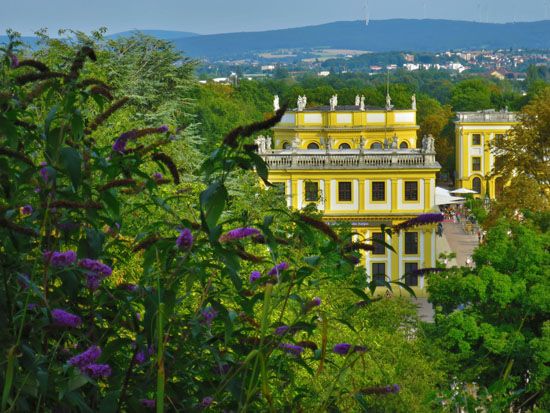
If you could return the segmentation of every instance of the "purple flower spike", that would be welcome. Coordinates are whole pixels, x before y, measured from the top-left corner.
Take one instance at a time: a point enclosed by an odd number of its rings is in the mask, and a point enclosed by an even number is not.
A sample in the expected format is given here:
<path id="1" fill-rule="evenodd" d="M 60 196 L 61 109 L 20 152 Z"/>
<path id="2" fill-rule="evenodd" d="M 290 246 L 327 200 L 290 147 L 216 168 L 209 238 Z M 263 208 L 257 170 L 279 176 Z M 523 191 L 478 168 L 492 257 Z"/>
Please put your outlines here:
<path id="1" fill-rule="evenodd" d="M 300 356 L 304 349 L 303 347 L 297 345 L 286 343 L 281 343 L 279 346 L 282 350 L 288 353 L 296 356 Z"/>
<path id="2" fill-rule="evenodd" d="M 205 408 L 209 407 L 214 401 L 214 398 L 210 396 L 208 396 L 203 398 L 200 404 L 200 407 Z"/>
<path id="3" fill-rule="evenodd" d="M 193 240 L 193 236 L 191 232 L 188 228 L 184 228 L 180 233 L 176 241 L 176 244 L 179 249 L 184 250 L 189 250 L 192 248 L 194 239 Z"/>
<path id="4" fill-rule="evenodd" d="M 313 306 L 320 306 L 322 302 L 321 298 L 317 297 L 314 297 L 312 301 L 311 302 Z"/>
<path id="5" fill-rule="evenodd" d="M 290 327 L 286 325 L 282 325 L 284 326 L 280 326 L 275 329 L 275 334 L 281 336 L 285 335 L 288 331 L 289 331 Z"/>
<path id="6" fill-rule="evenodd" d="M 110 276 L 112 273 L 112 269 L 108 266 L 97 260 L 86 258 L 79 261 L 78 266 L 82 268 L 104 277 Z"/>
<path id="7" fill-rule="evenodd" d="M 167 125 L 163 125 L 159 127 L 158 130 L 159 133 L 164 133 L 169 131 L 169 127 Z"/>
<path id="8" fill-rule="evenodd" d="M 255 282 L 261 278 L 261 273 L 258 271 L 252 271 L 249 278 L 250 283 L 254 283 Z"/>
<path id="9" fill-rule="evenodd" d="M 279 275 L 282 271 L 287 270 L 289 267 L 288 263 L 283 261 L 272 268 L 268 273 L 269 276 Z"/>
<path id="10" fill-rule="evenodd" d="M 95 362 L 101 355 L 101 349 L 97 346 L 93 345 L 85 351 L 69 359 L 68 363 L 75 367 L 82 368 Z"/>
<path id="11" fill-rule="evenodd" d="M 409 220 L 403 222 L 393 227 L 394 231 L 398 232 L 402 230 L 417 226 L 433 224 L 441 222 L 444 220 L 444 215 L 440 213 L 428 213 L 426 214 L 422 214 L 416 217 Z"/>
<path id="12" fill-rule="evenodd" d="M 150 409 L 154 409 L 156 407 L 156 403 L 155 400 L 151 399 L 141 399 L 140 402 L 141 405 L 145 407 Z"/>
<path id="13" fill-rule="evenodd" d="M 54 324 L 58 326 L 75 328 L 80 326 L 82 322 L 81 318 L 64 310 L 60 309 L 52 309 L 51 313 Z"/>
<path id="14" fill-rule="evenodd" d="M 63 267 L 71 265 L 75 262 L 77 257 L 75 251 L 69 250 L 65 252 L 56 252 L 48 251 L 44 252 L 43 257 L 45 262 L 49 262 L 52 266 L 57 267 Z"/>
<path id="15" fill-rule="evenodd" d="M 96 291 L 100 286 L 102 278 L 97 274 L 93 273 L 90 273 L 86 275 L 86 287 L 92 291 Z"/>
<path id="16" fill-rule="evenodd" d="M 158 181 L 159 180 L 163 179 L 163 175 L 161 173 L 157 172 L 155 173 L 154 173 L 152 177 L 153 177 L 153 179 Z"/>
<path id="17" fill-rule="evenodd" d="M 26 205 L 22 207 L 20 211 L 22 215 L 31 215 L 33 213 L 33 209 L 31 205 Z"/>
<path id="18" fill-rule="evenodd" d="M 201 311 L 202 321 L 202 323 L 208 325 L 206 326 L 210 326 L 212 322 L 216 317 L 219 313 L 212 307 L 210 306 L 205 308 Z"/>
<path id="19" fill-rule="evenodd" d="M 399 393 L 400 389 L 400 387 L 397 383 L 392 385 L 372 387 L 362 389 L 360 392 L 364 394 L 379 394 L 377 395 L 394 394 Z"/>
<path id="20" fill-rule="evenodd" d="M 112 374 L 112 372 L 111 367 L 107 364 L 90 364 L 81 369 L 82 373 L 83 373 L 93 378 L 108 377 Z"/>
<path id="21" fill-rule="evenodd" d="M 124 153 L 126 149 L 127 141 L 128 140 L 121 137 L 120 137 L 116 139 L 112 147 L 113 151 L 115 152 Z"/>
<path id="22" fill-rule="evenodd" d="M 333 352 L 340 355 L 347 355 L 352 347 L 351 344 L 347 343 L 338 343 L 340 344 L 336 344 L 333 348 Z"/>
<path id="23" fill-rule="evenodd" d="M 41 163 L 42 168 L 40 169 L 39 173 L 45 183 L 48 183 L 50 178 L 47 167 L 47 165 L 44 161 L 43 163 Z"/>
<path id="24" fill-rule="evenodd" d="M 17 68 L 19 65 L 19 60 L 17 56 L 13 54 L 10 56 L 10 60 L 11 68 Z"/>
<path id="25" fill-rule="evenodd" d="M 146 357 L 144 352 L 143 351 L 139 351 L 135 354 L 134 361 L 137 365 L 142 364 L 146 361 Z"/>
<path id="26" fill-rule="evenodd" d="M 241 239 L 255 235 L 260 235 L 260 231 L 258 229 L 250 227 L 246 227 L 244 228 L 240 228 L 234 229 L 220 236 L 219 241 L 223 243 L 228 242 L 234 240 Z"/>

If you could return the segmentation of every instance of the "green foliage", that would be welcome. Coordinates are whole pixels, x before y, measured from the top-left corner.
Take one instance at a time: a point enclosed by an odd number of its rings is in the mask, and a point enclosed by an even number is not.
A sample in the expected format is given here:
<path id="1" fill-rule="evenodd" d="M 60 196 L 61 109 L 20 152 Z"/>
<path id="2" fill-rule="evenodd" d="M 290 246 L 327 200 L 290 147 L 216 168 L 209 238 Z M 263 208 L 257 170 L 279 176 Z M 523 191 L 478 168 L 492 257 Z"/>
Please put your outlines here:
<path id="1" fill-rule="evenodd" d="M 0 362 L 1 409 L 11 411 L 147 411 L 144 400 L 156 400 L 157 411 L 194 411 L 206 409 L 238 411 L 345 411 L 365 409 L 408 411 L 410 405 L 421 412 L 427 395 L 441 380 L 441 373 L 410 306 L 401 301 L 379 301 L 369 295 L 363 269 L 355 266 L 360 253 L 348 251 L 352 235 L 349 227 L 329 228 L 313 211 L 289 212 L 280 193 L 259 187 L 258 174 L 266 167 L 250 146 L 252 136 L 245 136 L 230 145 L 220 144 L 195 172 L 192 165 L 203 159 L 189 142 L 192 137 L 179 129 L 189 120 L 184 106 L 179 108 L 168 101 L 184 102 L 192 79 L 182 71 L 181 78 L 169 80 L 177 69 L 171 49 L 142 37 L 122 43 L 136 52 L 122 58 L 123 50 L 109 44 L 98 49 L 96 64 L 90 38 L 78 37 L 88 46 L 53 41 L 42 53 L 51 69 L 38 74 L 34 66 L 13 64 L 14 43 L 3 50 L 0 72 L 2 87 L 0 114 L 0 246 L 0 320 L 5 327 L 0 332 L 0 350 L 7 360 Z M 80 368 L 72 357 L 97 344 L 103 351 L 97 360 Z M 81 323 L 61 325 L 54 309 L 62 309 L 80 317 Z M 245 84 L 235 92 L 245 101 L 260 103 L 254 89 Z M 347 355 L 336 354 L 331 348 L 346 339 L 354 345 Z M 59 252 L 75 251 L 75 260 L 60 261 Z M 259 280 L 249 280 L 252 269 L 260 272 Z M 282 324 L 290 327 L 285 334 L 275 332 Z M 119 87 L 111 87 L 104 79 L 115 79 Z M 130 100 L 116 100 L 124 97 L 121 91 L 133 94 Z M 401 393 L 390 386 L 393 382 L 402 385 Z M 158 121 L 179 125 L 160 128 Z M 121 62 L 127 65 L 119 74 L 116 69 Z M 141 65 L 146 76 L 137 80 Z M 165 176 L 152 175 L 161 168 Z M 164 89 L 166 97 L 154 93 Z"/>
<path id="2" fill-rule="evenodd" d="M 550 243 L 548 232 L 542 232 L 528 223 L 508 222 L 503 220 L 488 232 L 486 242 L 474 252 L 475 270 L 457 269 L 431 278 L 429 285 L 430 299 L 438 309 L 435 328 L 432 333 L 441 346 L 449 351 L 460 367 L 455 373 L 460 380 L 469 383 L 475 382 L 489 391 L 495 411 L 518 407 L 547 409 L 549 405 L 545 392 L 550 372 L 548 351 L 540 346 L 548 343 L 547 317 L 550 311 L 548 300 L 550 293 L 550 260 L 548 254 Z"/>

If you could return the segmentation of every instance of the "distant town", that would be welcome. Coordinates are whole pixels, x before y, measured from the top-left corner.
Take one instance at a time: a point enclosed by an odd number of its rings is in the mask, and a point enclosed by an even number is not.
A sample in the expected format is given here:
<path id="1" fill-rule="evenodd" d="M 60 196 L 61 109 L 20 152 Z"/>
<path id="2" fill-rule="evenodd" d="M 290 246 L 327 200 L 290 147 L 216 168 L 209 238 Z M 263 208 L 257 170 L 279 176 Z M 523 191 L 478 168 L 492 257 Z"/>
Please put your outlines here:
<path id="1" fill-rule="evenodd" d="M 502 79 L 525 81 L 527 69 L 531 66 L 550 66 L 550 50 L 505 50 L 447 51 L 438 53 L 420 52 L 389 52 L 373 53 L 366 51 L 330 49 L 315 49 L 313 50 L 281 50 L 254 55 L 247 59 L 231 60 L 203 61 L 198 71 L 202 82 L 211 81 L 222 83 L 232 82 L 237 78 L 255 79 L 259 78 L 280 77 L 286 75 L 315 74 L 320 77 L 350 73 L 359 73 L 373 75 L 399 70 L 412 72 L 426 70 L 446 71 L 458 74 L 473 74 Z"/>

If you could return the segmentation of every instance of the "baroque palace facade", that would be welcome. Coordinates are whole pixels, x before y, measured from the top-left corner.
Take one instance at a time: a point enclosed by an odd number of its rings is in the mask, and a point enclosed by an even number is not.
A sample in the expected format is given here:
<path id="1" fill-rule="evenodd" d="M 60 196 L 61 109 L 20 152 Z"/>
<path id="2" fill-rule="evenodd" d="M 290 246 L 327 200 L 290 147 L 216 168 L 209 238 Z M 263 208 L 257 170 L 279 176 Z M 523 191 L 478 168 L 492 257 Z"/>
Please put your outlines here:
<path id="1" fill-rule="evenodd" d="M 328 222 L 350 222 L 355 232 L 359 233 L 362 241 L 382 238 L 395 249 L 395 253 L 376 243 L 376 251 L 364 253 L 363 262 L 369 279 L 406 282 L 419 296 L 425 296 L 426 280 L 417 270 L 436 267 L 436 234 L 434 225 L 427 225 L 395 233 L 390 237 L 381 233 L 381 226 L 391 227 L 425 213 L 433 212 L 435 201 L 435 184 L 440 165 L 436 162 L 433 137 L 424 137 L 421 148 L 417 148 L 416 100 L 413 95 L 411 110 L 394 110 L 388 95 L 385 109 L 365 107 L 363 98 L 357 97 L 355 105 L 339 106 L 335 95 L 328 106 L 306 107 L 306 97 L 299 97 L 297 109 L 288 110 L 278 125 L 273 128 L 274 138 L 259 137 L 256 142 L 261 155 L 268 165 L 270 181 L 284 188 L 289 208 L 300 209 L 313 202 Z M 278 100 L 276 96 L 273 108 L 278 109 Z"/>
<path id="2" fill-rule="evenodd" d="M 512 129 L 518 122 L 516 113 L 505 111 L 486 110 L 474 112 L 458 112 L 455 122 L 456 160 L 456 188 L 462 187 L 474 190 L 483 198 L 487 195 L 491 199 L 499 196 L 505 183 L 500 177 L 493 175 L 493 171 L 498 171 L 500 166 L 495 163 L 495 155 L 492 145 L 495 141 L 506 138 Z"/>

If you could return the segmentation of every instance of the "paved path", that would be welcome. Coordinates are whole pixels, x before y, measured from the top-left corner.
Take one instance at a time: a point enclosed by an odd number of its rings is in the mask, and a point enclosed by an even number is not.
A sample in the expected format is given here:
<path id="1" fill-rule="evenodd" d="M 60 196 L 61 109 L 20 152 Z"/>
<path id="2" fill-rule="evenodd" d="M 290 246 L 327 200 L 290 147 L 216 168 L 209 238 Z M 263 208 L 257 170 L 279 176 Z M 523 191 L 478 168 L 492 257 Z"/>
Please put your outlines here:
<path id="1" fill-rule="evenodd" d="M 445 222 L 443 225 L 444 231 L 444 236 L 452 252 L 456 253 L 456 265 L 461 266 L 466 266 L 466 261 L 469 256 L 472 256 L 474 250 L 478 245 L 478 239 L 476 235 L 470 235 L 465 232 L 460 224 L 450 223 Z"/>
<path id="2" fill-rule="evenodd" d="M 467 234 L 463 229 L 461 225 L 457 223 L 449 223 L 445 222 L 443 225 L 444 230 L 443 237 L 436 237 L 436 258 L 439 259 L 439 254 L 454 252 L 457 257 L 448 261 L 447 266 L 449 268 L 456 266 L 466 266 L 466 259 L 473 254 L 474 249 L 478 246 L 478 241 L 477 236 Z M 425 322 L 433 322 L 434 316 L 434 312 L 433 307 L 426 298 L 416 298 L 412 300 L 417 305 L 418 309 L 417 313 L 421 320 Z"/>

